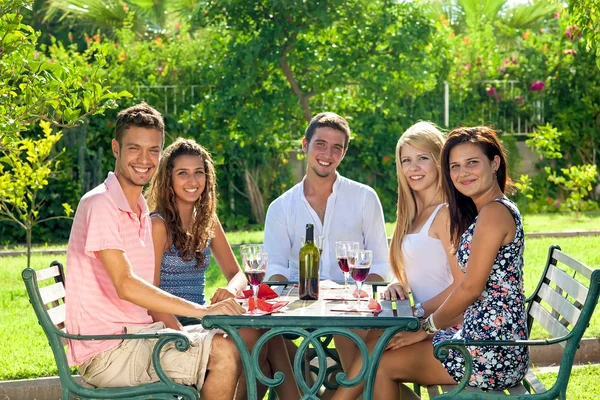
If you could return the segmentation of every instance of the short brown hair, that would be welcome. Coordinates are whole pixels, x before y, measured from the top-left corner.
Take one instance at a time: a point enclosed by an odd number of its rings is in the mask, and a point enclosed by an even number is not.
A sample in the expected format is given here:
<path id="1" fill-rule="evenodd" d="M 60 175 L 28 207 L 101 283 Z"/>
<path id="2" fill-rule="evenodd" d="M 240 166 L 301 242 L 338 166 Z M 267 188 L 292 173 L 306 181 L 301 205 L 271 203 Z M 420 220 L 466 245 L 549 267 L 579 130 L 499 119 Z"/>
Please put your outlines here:
<path id="1" fill-rule="evenodd" d="M 161 132 L 163 145 L 164 143 L 164 135 L 165 127 L 163 118 L 160 112 L 155 109 L 144 102 L 143 102 L 120 111 L 117 117 L 115 132 L 115 138 L 121 147 L 124 131 L 132 126 L 144 128 L 156 129 Z"/>
<path id="2" fill-rule="evenodd" d="M 350 138 L 350 129 L 348 123 L 344 118 L 333 112 L 324 112 L 318 114 L 312 118 L 305 132 L 305 138 L 309 143 L 317 128 L 326 127 L 338 130 L 345 135 L 344 148 L 347 149 Z"/>

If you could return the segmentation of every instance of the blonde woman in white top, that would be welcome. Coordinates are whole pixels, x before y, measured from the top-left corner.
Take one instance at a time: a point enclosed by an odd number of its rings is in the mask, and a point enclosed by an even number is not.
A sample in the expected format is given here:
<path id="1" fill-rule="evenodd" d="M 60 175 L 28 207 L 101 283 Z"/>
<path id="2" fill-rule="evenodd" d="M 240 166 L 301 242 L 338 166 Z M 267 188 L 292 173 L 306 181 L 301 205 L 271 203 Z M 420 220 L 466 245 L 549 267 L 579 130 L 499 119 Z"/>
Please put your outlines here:
<path id="1" fill-rule="evenodd" d="M 444 192 L 441 186 L 442 177 L 440 162 L 441 151 L 444 143 L 444 135 L 430 122 L 419 122 L 409 128 L 399 139 L 396 149 L 396 162 L 398 182 L 398 194 L 397 219 L 390 247 L 390 264 L 398 282 L 391 284 L 383 294 L 384 298 L 393 300 L 407 298 L 407 293 L 412 292 L 415 303 L 413 310 L 416 317 L 423 318 L 434 312 L 445 300 L 462 278 L 463 274 L 457 266 L 456 257 L 451 253 L 450 232 L 450 218 L 447 206 L 444 202 Z M 401 332 L 389 341 L 388 349 L 392 350 L 412 343 L 415 336 L 407 332 Z"/>
<path id="2" fill-rule="evenodd" d="M 456 259 L 451 253 L 449 212 L 444 201 L 444 192 L 441 186 L 442 178 L 440 163 L 440 158 L 444 140 L 442 133 L 430 122 L 419 122 L 409 128 L 400 138 L 396 147 L 396 164 L 398 183 L 397 221 L 390 246 L 390 264 L 397 280 L 386 289 L 382 296 L 387 300 L 406 299 L 411 290 L 416 303 L 413 309 L 414 315 L 423 318 L 434 312 L 445 300 L 462 278 L 463 274 L 457 266 Z M 394 368 L 398 361 L 394 356 L 394 350 L 423 340 L 423 334 L 412 332 L 400 332 L 390 340 L 380 362 L 379 369 Z M 356 399 L 362 390 L 362 384 L 352 388 L 339 388 L 332 399 Z M 349 378 L 353 378 L 360 368 L 362 360 L 358 355 L 348 373 Z M 365 341 L 374 344 L 381 332 L 371 330 Z M 416 398 L 415 394 L 406 387 L 402 386 L 402 398 Z"/>

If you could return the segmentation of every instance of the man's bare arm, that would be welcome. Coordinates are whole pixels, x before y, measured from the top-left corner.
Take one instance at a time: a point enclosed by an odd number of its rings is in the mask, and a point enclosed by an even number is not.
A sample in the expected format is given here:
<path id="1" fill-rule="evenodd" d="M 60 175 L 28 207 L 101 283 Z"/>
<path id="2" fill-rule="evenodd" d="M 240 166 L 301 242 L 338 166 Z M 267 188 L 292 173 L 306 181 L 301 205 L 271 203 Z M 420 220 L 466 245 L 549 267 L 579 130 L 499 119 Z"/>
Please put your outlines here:
<path id="1" fill-rule="evenodd" d="M 135 275 L 129 260 L 124 251 L 113 249 L 106 249 L 97 253 L 113 284 L 120 298 L 152 311 L 170 313 L 177 315 L 188 316 L 200 318 L 208 314 L 215 314 L 238 315 L 246 311 L 232 298 L 209 307 L 202 306 L 174 296 L 158 288 Z"/>

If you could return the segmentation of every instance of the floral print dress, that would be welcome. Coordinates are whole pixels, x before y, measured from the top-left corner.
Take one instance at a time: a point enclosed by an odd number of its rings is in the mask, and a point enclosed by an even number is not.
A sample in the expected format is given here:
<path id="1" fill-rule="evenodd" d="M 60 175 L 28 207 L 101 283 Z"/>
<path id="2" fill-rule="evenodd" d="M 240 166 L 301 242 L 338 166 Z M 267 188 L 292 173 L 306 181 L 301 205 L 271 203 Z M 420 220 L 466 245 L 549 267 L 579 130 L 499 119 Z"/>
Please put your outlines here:
<path id="1" fill-rule="evenodd" d="M 489 340 L 524 340 L 528 338 L 523 281 L 523 267 L 524 233 L 520 214 L 515 204 L 504 197 L 494 200 L 506 206 L 514 218 L 516 229 L 515 239 L 510 243 L 500 247 L 487 282 L 482 294 L 464 311 L 462 330 L 457 331 L 450 328 L 436 333 L 433 339 L 433 345 L 447 339 Z M 489 389 L 501 389 L 513 386 L 521 381 L 527 372 L 529 363 L 528 347 L 479 347 L 469 346 L 468 349 L 473 359 L 473 369 L 469 383 L 470 386 Z M 464 377 L 464 357 L 456 350 L 450 350 L 449 355 L 442 363 L 452 378 L 458 382 Z M 476 219 L 462 236 L 457 254 L 458 265 L 464 273 L 470 254 L 471 244 L 477 219 Z"/>

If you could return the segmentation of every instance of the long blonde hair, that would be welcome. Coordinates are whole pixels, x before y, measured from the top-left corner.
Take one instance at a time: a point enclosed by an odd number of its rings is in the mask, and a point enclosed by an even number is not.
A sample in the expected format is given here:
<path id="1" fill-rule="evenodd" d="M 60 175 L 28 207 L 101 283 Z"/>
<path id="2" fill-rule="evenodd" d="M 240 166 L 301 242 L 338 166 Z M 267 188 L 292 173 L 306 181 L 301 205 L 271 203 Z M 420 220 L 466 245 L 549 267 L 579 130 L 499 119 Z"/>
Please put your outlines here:
<path id="1" fill-rule="evenodd" d="M 444 136 L 436 126 L 430 122 L 418 122 L 407 129 L 397 142 L 396 151 L 396 168 L 398 184 L 397 218 L 390 247 L 390 265 L 397 279 L 404 289 L 408 291 L 408 284 L 404 268 L 402 244 L 405 237 L 410 231 L 414 220 L 417 214 L 417 206 L 415 196 L 402 170 L 401 153 L 403 145 L 410 145 L 426 152 L 430 153 L 437 166 L 438 178 L 437 184 L 439 192 L 443 196 L 443 190 L 441 190 L 442 180 L 442 175 L 440 161 L 442 148 L 444 144 Z"/>

